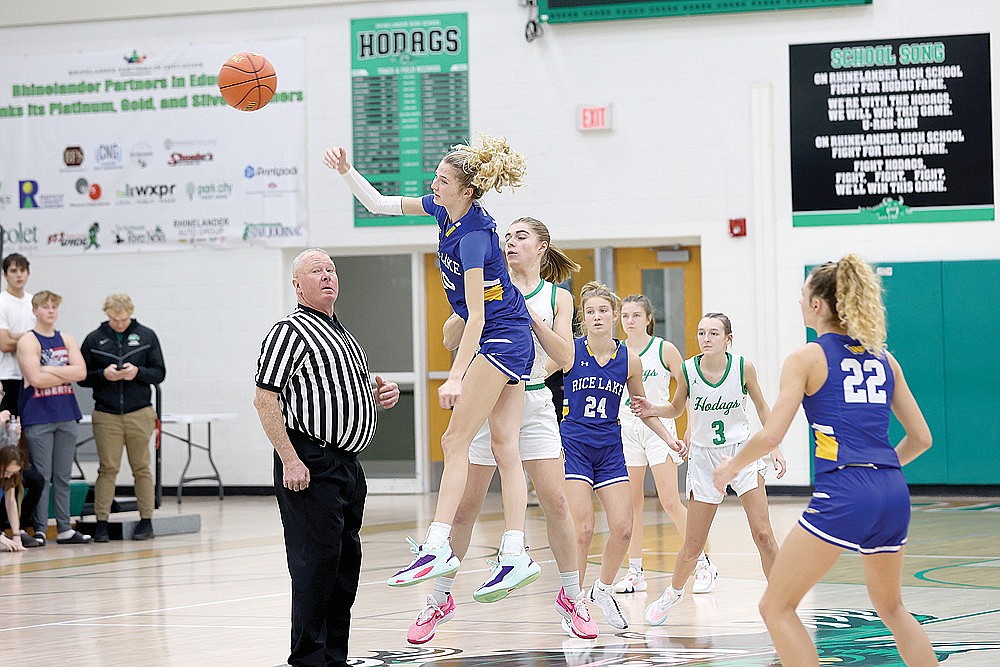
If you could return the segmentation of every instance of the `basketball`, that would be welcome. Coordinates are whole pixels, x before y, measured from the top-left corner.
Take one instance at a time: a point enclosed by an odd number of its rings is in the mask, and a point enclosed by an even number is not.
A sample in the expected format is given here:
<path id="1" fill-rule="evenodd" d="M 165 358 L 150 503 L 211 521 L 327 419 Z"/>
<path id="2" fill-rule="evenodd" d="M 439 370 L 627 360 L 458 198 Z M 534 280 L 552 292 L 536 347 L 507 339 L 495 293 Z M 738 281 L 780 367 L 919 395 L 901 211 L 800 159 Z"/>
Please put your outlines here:
<path id="1" fill-rule="evenodd" d="M 272 98 L 276 89 L 277 76 L 273 66 L 263 55 L 247 52 L 232 55 L 223 65 L 218 76 L 218 83 L 221 95 L 229 105 L 241 111 L 255 111 L 265 106 Z"/>

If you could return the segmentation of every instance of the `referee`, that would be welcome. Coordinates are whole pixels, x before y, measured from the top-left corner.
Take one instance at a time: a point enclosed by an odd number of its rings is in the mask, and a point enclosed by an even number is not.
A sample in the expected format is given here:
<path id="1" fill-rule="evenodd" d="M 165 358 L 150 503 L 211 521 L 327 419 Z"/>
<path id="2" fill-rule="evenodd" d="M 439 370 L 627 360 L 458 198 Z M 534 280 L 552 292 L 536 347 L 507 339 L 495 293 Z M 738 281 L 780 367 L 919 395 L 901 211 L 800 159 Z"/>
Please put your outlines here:
<path id="1" fill-rule="evenodd" d="M 292 583 L 291 646 L 288 664 L 306 666 L 347 666 L 350 613 L 358 589 L 362 554 L 360 532 L 367 488 L 364 474 L 357 456 L 372 440 L 377 423 L 376 404 L 389 409 L 399 400 L 399 386 L 376 376 L 373 391 L 366 355 L 357 340 L 340 324 L 333 311 L 340 287 L 334 263 L 326 252 L 314 247 L 299 254 L 292 263 L 292 282 L 299 302 L 295 311 L 275 324 L 263 341 L 257 368 L 254 404 L 265 432 L 275 450 L 273 479 L 284 532 L 287 561 Z"/>

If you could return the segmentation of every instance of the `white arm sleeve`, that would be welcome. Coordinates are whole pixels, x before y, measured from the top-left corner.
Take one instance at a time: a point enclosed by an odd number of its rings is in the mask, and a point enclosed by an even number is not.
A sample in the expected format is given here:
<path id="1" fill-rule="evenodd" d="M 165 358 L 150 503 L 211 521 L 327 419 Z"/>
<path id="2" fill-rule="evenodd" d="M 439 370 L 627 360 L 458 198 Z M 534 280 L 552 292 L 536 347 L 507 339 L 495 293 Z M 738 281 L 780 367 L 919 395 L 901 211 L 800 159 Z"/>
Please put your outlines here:
<path id="1" fill-rule="evenodd" d="M 348 172 L 342 175 L 348 187 L 359 201 L 369 212 L 379 215 L 402 215 L 402 196 L 385 196 L 381 194 L 352 166 Z"/>

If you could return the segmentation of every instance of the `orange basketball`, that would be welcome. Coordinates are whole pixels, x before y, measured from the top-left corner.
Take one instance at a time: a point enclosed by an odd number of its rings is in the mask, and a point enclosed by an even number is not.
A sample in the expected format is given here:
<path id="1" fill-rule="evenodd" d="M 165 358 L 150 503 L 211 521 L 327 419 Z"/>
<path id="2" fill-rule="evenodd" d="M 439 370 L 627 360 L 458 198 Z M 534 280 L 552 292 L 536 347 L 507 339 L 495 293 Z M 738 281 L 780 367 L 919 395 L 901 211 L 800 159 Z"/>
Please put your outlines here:
<path id="1" fill-rule="evenodd" d="M 241 111 L 255 111 L 265 106 L 272 98 L 276 89 L 277 77 L 273 66 L 263 55 L 247 52 L 232 55 L 223 65 L 218 76 L 218 83 L 221 94 L 229 105 Z"/>

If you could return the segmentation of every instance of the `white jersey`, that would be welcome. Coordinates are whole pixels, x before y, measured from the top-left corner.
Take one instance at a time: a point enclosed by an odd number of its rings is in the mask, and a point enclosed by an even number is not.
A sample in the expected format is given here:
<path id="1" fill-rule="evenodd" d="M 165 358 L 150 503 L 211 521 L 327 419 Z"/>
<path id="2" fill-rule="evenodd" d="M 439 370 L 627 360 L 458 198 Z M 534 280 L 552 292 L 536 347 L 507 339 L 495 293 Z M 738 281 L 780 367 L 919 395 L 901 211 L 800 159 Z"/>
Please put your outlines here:
<path id="1" fill-rule="evenodd" d="M 663 338 L 654 336 L 639 355 L 642 366 L 643 387 L 646 398 L 653 404 L 664 404 L 670 402 L 670 390 L 671 370 L 662 362 L 662 349 L 665 342 Z M 630 422 L 637 419 L 630 410 L 630 397 L 626 397 L 621 405 L 619 418 L 623 422 Z M 674 420 L 661 420 L 666 423 Z"/>
<path id="2" fill-rule="evenodd" d="M 0 328 L 15 334 L 23 334 L 33 328 L 35 324 L 35 318 L 31 304 L 33 294 L 25 292 L 23 298 L 18 298 L 10 294 L 6 289 L 0 292 Z M 0 356 L 0 379 L 21 379 L 22 376 L 15 352 L 2 352 Z"/>
<path id="3" fill-rule="evenodd" d="M 530 293 L 523 295 L 527 306 L 539 316 L 548 328 L 552 329 L 554 321 L 554 314 L 556 302 L 557 286 L 545 280 L 540 280 L 539 284 Z M 535 348 L 534 362 L 531 370 L 529 384 L 543 383 L 547 375 L 545 368 L 548 357 L 533 331 L 532 336 Z"/>
<path id="4" fill-rule="evenodd" d="M 535 360 L 527 383 L 518 444 L 521 460 L 558 459 L 562 454 L 561 440 L 551 391 L 544 382 L 546 376 L 545 363 L 548 358 L 533 331 L 532 336 L 535 347 Z M 542 279 L 535 289 L 524 296 L 526 303 L 551 330 L 553 325 L 557 286 Z M 473 439 L 469 451 L 469 461 L 474 465 L 495 466 L 488 419 Z"/>
<path id="5" fill-rule="evenodd" d="M 702 376 L 700 366 L 701 354 L 684 361 L 683 371 L 688 390 L 689 426 L 692 446 L 718 447 L 743 443 L 750 438 L 750 423 L 745 410 L 745 404 L 747 396 L 744 378 L 744 358 L 727 352 L 727 367 L 720 381 L 713 385 Z"/>

